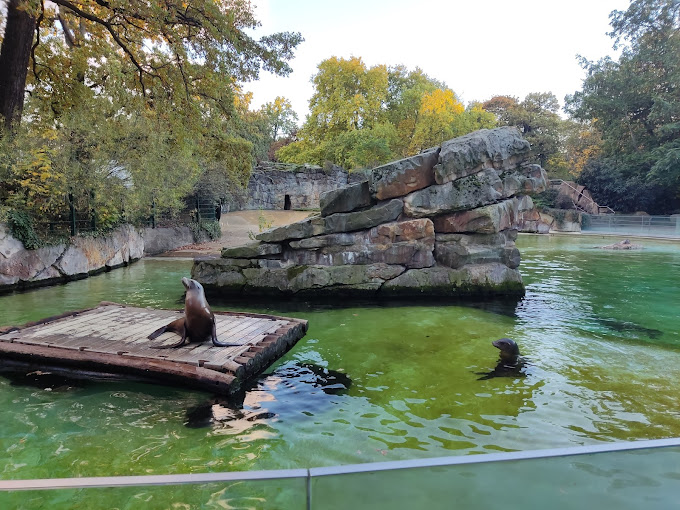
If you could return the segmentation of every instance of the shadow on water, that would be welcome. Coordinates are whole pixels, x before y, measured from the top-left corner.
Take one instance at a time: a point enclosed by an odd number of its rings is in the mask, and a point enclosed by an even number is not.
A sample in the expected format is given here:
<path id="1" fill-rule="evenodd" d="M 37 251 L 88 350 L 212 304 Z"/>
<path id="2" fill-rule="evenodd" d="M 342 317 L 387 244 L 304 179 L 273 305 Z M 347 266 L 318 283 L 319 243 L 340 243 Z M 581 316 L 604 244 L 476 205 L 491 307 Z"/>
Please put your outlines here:
<path id="1" fill-rule="evenodd" d="M 604 319 L 600 318 L 596 321 L 603 326 L 618 333 L 631 333 L 635 335 L 641 335 L 646 336 L 651 339 L 656 339 L 662 336 L 663 332 L 657 329 L 647 328 L 631 322 L 612 319 Z"/>
<path id="2" fill-rule="evenodd" d="M 251 309 L 260 313 L 290 313 L 301 314 L 314 311 L 339 310 L 352 308 L 389 309 L 399 308 L 457 306 L 476 309 L 512 318 L 517 318 L 516 309 L 524 298 L 523 296 L 498 296 L 490 297 L 486 300 L 480 299 L 476 300 L 468 297 L 452 297 L 448 296 L 426 297 L 420 297 L 416 299 L 366 299 L 356 298 L 340 300 L 336 299 L 319 297 L 313 301 L 290 299 L 274 299 L 270 297 L 254 296 L 249 296 L 247 301 L 250 306 L 244 307 L 244 299 L 226 298 L 212 294 L 206 289 L 206 294 L 212 307 L 217 310 L 230 309 Z"/>
<path id="3" fill-rule="evenodd" d="M 254 391 L 260 394 L 257 400 L 264 401 L 275 399 L 271 393 L 265 397 L 261 393 L 266 393 L 269 379 L 275 380 L 276 384 L 286 380 L 302 383 L 298 388 L 298 393 L 302 394 L 301 399 L 305 401 L 311 398 L 316 390 L 320 390 L 327 395 L 341 395 L 347 392 L 352 384 L 352 380 L 347 374 L 312 363 L 295 362 L 286 364 L 271 372 L 261 376 L 239 395 L 229 399 L 217 397 L 186 410 L 184 425 L 189 428 L 216 427 L 227 427 L 237 430 L 247 429 L 255 422 L 276 418 L 277 414 L 261 409 L 258 404 L 249 410 L 245 404 L 246 396 L 249 391 Z"/>
<path id="4" fill-rule="evenodd" d="M 16 386 L 31 387 L 49 391 L 64 392 L 87 387 L 89 384 L 87 380 L 74 378 L 64 375 L 48 371 L 38 370 L 28 371 L 0 369 L 0 376 L 10 381 L 10 386 Z"/>

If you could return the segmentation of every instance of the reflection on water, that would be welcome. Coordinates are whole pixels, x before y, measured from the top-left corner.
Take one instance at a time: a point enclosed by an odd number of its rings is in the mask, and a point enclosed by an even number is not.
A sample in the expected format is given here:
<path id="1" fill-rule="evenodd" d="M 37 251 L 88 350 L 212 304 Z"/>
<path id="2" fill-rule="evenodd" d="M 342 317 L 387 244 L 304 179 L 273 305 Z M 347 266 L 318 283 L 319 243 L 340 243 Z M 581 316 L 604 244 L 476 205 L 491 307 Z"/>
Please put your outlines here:
<path id="1" fill-rule="evenodd" d="M 524 259 L 520 268 L 528 289 L 525 298 L 508 310 L 507 302 L 491 302 L 483 306 L 419 303 L 396 307 L 287 305 L 284 314 L 310 320 L 308 335 L 236 399 L 227 400 L 199 392 L 141 384 L 101 382 L 54 391 L 60 386 L 15 384 L 0 376 L 0 404 L 4 409 L 0 443 L 3 478 L 178 473 L 208 471 L 289 468 L 576 445 L 607 441 L 680 436 L 680 401 L 675 382 L 680 379 L 680 294 L 680 248 L 676 244 L 641 241 L 646 248 L 635 252 L 594 250 L 602 239 L 570 237 L 521 236 L 518 241 Z M 69 310 L 90 307 L 105 299 L 140 306 L 181 308 L 181 277 L 189 275 L 189 261 L 147 260 L 121 270 L 61 286 L 0 297 L 0 325 L 20 323 Z M 503 337 L 515 338 L 530 363 L 516 376 L 479 379 L 479 373 L 493 373 L 499 354 L 490 341 Z M 282 307 L 259 305 L 248 310 L 281 314 Z M 215 300 L 213 309 L 225 308 Z"/>

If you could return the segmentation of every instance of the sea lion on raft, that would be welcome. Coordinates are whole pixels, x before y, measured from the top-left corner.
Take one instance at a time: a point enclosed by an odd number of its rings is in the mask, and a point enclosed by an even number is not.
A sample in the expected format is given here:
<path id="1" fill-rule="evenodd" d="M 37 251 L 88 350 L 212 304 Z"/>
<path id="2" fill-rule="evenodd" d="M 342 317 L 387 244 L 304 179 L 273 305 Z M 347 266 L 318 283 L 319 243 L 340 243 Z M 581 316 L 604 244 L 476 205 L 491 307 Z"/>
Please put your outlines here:
<path id="1" fill-rule="evenodd" d="M 496 367 L 491 371 L 487 373 L 479 373 L 476 375 L 484 375 L 477 380 L 485 380 L 497 377 L 524 377 L 525 375 L 522 370 L 526 363 L 525 359 L 521 356 L 518 345 L 512 339 L 506 338 L 502 338 L 492 342 L 492 345 L 500 350 L 500 359 Z"/>
<path id="2" fill-rule="evenodd" d="M 176 343 L 168 345 L 156 345 L 151 348 L 163 349 L 181 347 L 189 338 L 195 342 L 201 342 L 211 337 L 213 345 L 221 347 L 235 346 L 240 344 L 218 342 L 216 335 L 216 328 L 214 315 L 210 308 L 205 296 L 204 290 L 201 284 L 195 280 L 183 277 L 182 282 L 186 290 L 185 303 L 185 316 L 176 320 L 152 332 L 147 338 L 154 339 L 166 332 L 171 331 L 181 335 L 181 339 Z"/>

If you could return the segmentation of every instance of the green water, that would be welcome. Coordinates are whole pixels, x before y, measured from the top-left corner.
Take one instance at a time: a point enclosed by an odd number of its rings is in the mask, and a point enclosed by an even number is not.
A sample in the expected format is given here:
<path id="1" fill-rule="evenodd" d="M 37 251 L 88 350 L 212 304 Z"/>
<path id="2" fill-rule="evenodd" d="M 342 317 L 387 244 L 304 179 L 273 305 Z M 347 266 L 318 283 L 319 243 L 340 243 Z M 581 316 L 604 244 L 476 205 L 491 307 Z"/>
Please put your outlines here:
<path id="1" fill-rule="evenodd" d="M 215 408 L 219 420 L 204 428 L 187 428 L 187 413 L 212 400 L 210 394 L 151 385 L 113 382 L 34 387 L 0 376 L 0 452 L 0 476 L 4 479 L 82 476 L 136 475 L 293 468 L 478 453 L 560 447 L 616 441 L 680 436 L 680 312 L 680 243 L 641 241 L 644 251 L 612 251 L 593 248 L 616 240 L 588 237 L 520 236 L 518 243 L 523 259 L 520 268 L 527 287 L 526 297 L 515 306 L 426 305 L 334 308 L 289 304 L 284 307 L 259 306 L 244 309 L 302 317 L 311 323 L 306 337 L 250 387 L 241 402 L 218 402 Z M 88 307 L 104 300 L 142 306 L 181 308 L 181 278 L 190 272 L 191 261 L 147 259 L 120 270 L 64 285 L 0 297 L 0 325 L 17 324 L 70 310 Z M 503 336 L 514 338 L 529 361 L 524 376 L 479 380 L 480 374 L 494 369 L 498 352 L 489 342 Z M 319 375 L 323 367 L 345 375 L 328 387 Z M 213 309 L 228 308 L 213 300 Z"/>

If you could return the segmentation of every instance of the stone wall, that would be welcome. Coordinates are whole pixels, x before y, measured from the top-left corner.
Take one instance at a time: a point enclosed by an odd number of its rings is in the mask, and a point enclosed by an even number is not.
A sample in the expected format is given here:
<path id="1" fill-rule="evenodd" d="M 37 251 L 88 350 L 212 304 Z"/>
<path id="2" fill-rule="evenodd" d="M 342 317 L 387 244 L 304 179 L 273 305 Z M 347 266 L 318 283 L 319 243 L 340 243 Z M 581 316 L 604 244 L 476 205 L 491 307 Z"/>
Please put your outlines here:
<path id="1" fill-rule="evenodd" d="M 248 196 L 245 209 L 281 210 L 286 209 L 298 210 L 315 209 L 319 207 L 320 195 L 327 191 L 347 186 L 348 182 L 348 172 L 342 168 L 334 166 L 326 169 L 316 166 L 306 165 L 291 165 L 270 163 L 258 165 L 252 172 L 248 186 Z"/>
<path id="2" fill-rule="evenodd" d="M 145 228 L 143 236 L 144 242 L 144 256 L 151 256 L 173 250 L 196 242 L 191 229 L 185 226 L 179 226 L 175 227 Z"/>
<path id="3" fill-rule="evenodd" d="M 283 210 L 285 209 L 300 210 L 318 209 L 320 205 L 320 196 L 326 192 L 345 187 L 349 184 L 366 179 L 366 171 L 362 170 L 350 172 L 335 165 L 324 168 L 312 165 L 300 165 L 266 162 L 262 162 L 253 169 L 248 186 L 248 197 L 243 209 Z M 241 208 L 236 204 L 230 204 L 229 210 L 235 210 Z"/>
<path id="4" fill-rule="evenodd" d="M 59 244 L 47 246 L 36 250 L 26 250 L 21 242 L 12 236 L 5 225 L 0 224 L 0 292 L 39 286 L 44 286 L 81 278 L 128 264 L 142 257 L 144 253 L 144 240 L 141 232 L 129 225 L 119 227 L 105 237 L 75 237 L 70 244 Z"/>
<path id="5" fill-rule="evenodd" d="M 324 193 L 320 198 L 320 214 L 296 223 L 267 231 L 256 236 L 258 241 L 238 248 L 224 249 L 220 259 L 196 259 L 191 273 L 209 292 L 226 296 L 246 295 L 285 296 L 350 296 L 393 297 L 522 294 L 524 289 L 518 268 L 520 255 L 514 243 L 518 230 L 534 214 L 533 202 L 524 194 L 545 191 L 547 174 L 540 166 L 523 163 L 531 148 L 515 127 L 479 131 L 447 142 L 424 153 L 372 169 L 364 181 Z"/>

